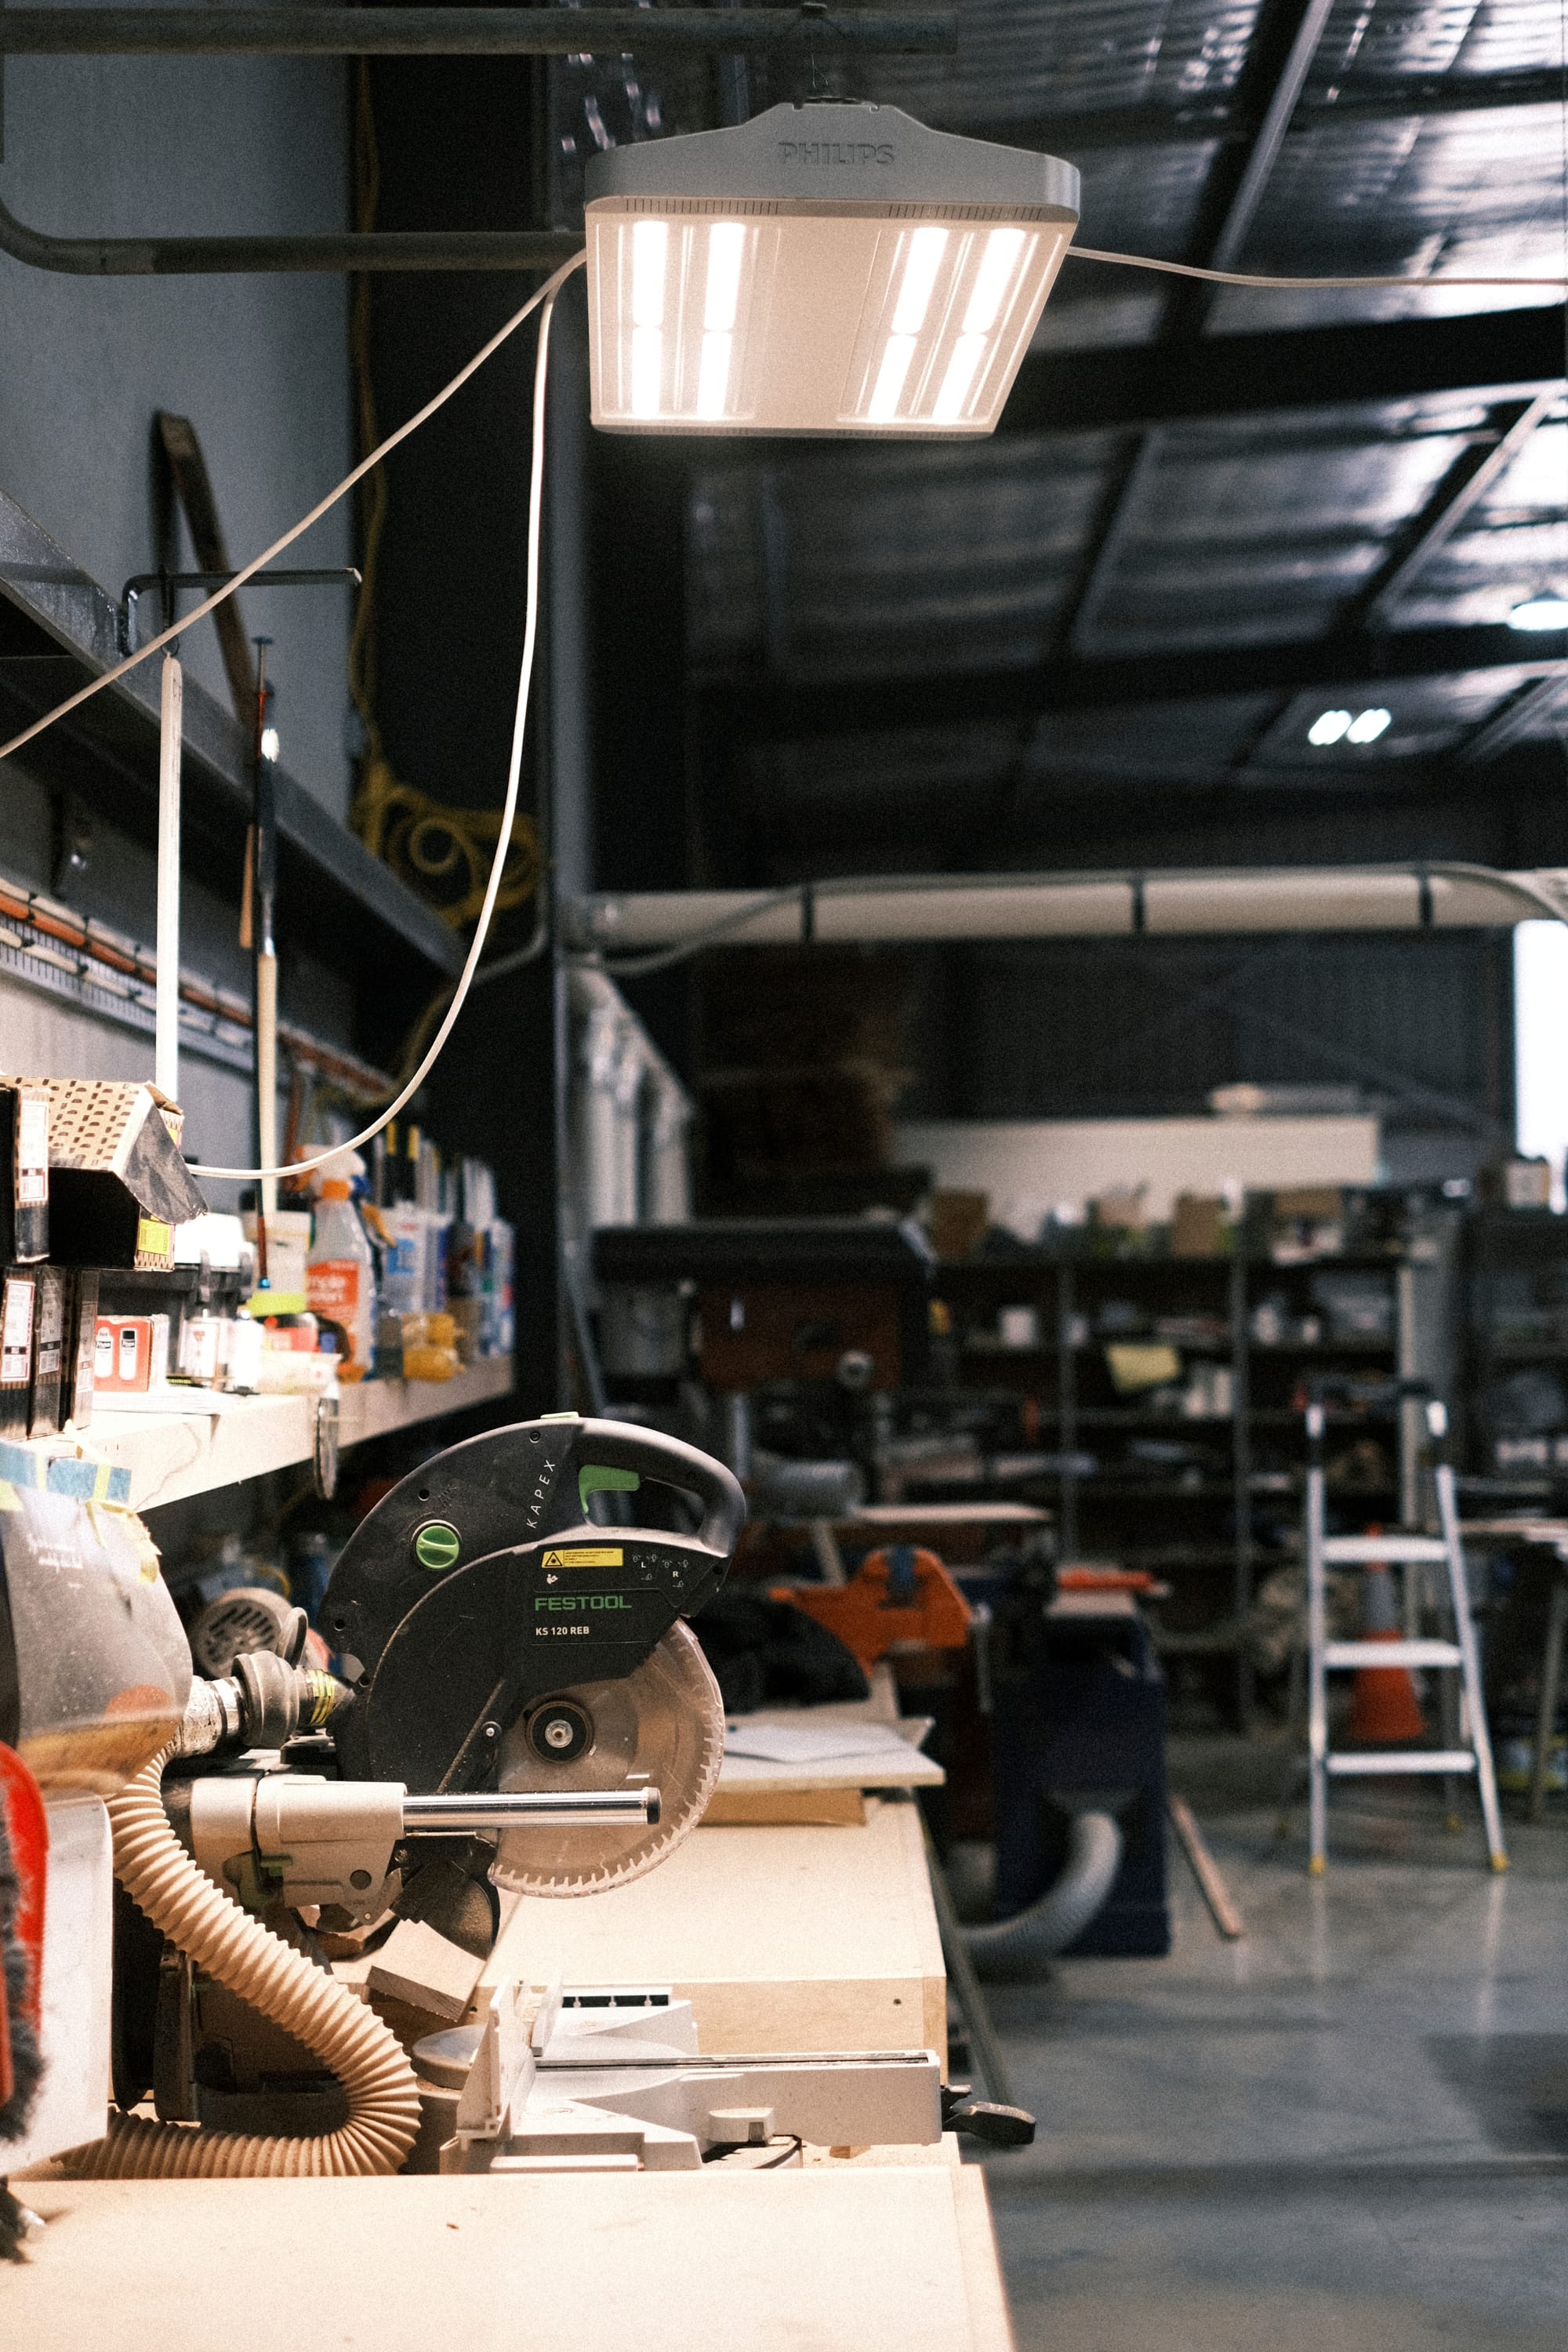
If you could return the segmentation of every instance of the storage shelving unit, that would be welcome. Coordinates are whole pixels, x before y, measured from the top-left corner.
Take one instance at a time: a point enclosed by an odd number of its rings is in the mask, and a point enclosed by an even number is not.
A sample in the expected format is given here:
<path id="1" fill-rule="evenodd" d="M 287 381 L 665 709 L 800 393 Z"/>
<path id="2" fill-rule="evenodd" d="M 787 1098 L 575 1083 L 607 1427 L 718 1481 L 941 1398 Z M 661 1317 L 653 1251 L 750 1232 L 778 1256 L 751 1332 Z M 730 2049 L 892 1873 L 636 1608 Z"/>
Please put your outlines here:
<path id="1" fill-rule="evenodd" d="M 1103 1559 L 1155 1573 L 1174 1585 L 1163 1636 L 1173 1651 L 1235 1653 L 1235 1622 L 1251 1605 L 1259 1569 L 1284 1558 L 1279 1542 L 1299 1518 L 1305 1383 L 1313 1373 L 1359 1379 L 1423 1376 L 1451 1391 L 1453 1217 L 1398 1248 L 1281 1261 L 1250 1252 L 1210 1257 L 1066 1255 L 1041 1250 L 943 1263 L 935 1286 L 954 1318 L 958 1382 L 1018 1412 L 1025 1441 L 1060 1455 L 1054 1474 L 1020 1481 L 1031 1498 L 1055 1504 L 1062 1559 Z M 1418 1515 L 1418 1435 L 1412 1407 L 1370 1402 L 1331 1407 L 1329 1418 L 1340 1465 L 1332 1496 L 1349 1517 L 1392 1522 Z M 1116 1397 L 1104 1349 L 1120 1338 L 1171 1345 L 1189 1389 L 1196 1365 L 1229 1381 L 1206 1412 Z M 1007 1349 L 995 1337 L 1003 1307 L 1029 1307 L 1037 1317 L 1040 1345 Z M 1244 1721 L 1253 1703 L 1251 1670 L 1237 1651 L 1235 1706 Z M 1344 1276 L 1361 1288 L 1368 1330 L 1348 1330 Z M 1342 1277 L 1339 1312 L 1331 1318 L 1318 1297 L 1317 1276 Z"/>
<path id="2" fill-rule="evenodd" d="M 1482 1209 L 1468 1223 L 1466 1251 L 1465 1460 L 1469 1473 L 1493 1489 L 1494 1501 L 1558 1502 L 1568 1488 L 1568 1216 L 1540 1211 Z"/>

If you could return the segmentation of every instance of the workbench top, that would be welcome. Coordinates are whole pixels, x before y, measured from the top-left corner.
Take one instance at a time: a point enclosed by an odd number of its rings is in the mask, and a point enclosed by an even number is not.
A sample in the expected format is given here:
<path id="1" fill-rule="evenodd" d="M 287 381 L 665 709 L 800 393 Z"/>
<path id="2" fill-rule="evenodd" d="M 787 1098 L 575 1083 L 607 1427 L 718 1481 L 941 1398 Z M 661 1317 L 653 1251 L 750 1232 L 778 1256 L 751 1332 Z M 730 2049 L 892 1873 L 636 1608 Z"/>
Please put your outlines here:
<path id="1" fill-rule="evenodd" d="M 945 1978 L 917 1806 L 907 1798 L 868 1799 L 864 1823 L 701 1826 L 654 1871 L 620 1887 L 570 1900 L 523 1897 L 509 1917 L 485 1972 L 487 1984 L 512 1976 L 532 1983 L 660 1986 L 692 2002 L 701 2049 L 712 2053 L 933 2048 L 945 2054 Z"/>
<path id="2" fill-rule="evenodd" d="M 771 2173 L 704 2171 L 564 2177 L 36 2184 L 26 2194 L 49 2223 L 26 2263 L 0 2276 L 0 2339 L 31 2352 L 290 2352 L 315 2339 L 343 2352 L 1009 2352 L 1011 2338 L 982 2176 L 971 2168 L 841 2167 Z"/>

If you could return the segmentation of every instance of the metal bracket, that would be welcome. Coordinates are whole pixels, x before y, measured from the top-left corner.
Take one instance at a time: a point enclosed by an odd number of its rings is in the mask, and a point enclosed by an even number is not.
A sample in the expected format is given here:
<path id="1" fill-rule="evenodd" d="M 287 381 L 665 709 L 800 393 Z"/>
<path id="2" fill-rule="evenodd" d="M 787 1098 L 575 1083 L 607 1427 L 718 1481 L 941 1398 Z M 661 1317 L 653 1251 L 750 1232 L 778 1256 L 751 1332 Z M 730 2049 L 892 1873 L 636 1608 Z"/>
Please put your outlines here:
<path id="1" fill-rule="evenodd" d="M 138 599 L 153 589 L 160 590 L 163 607 L 163 626 L 168 626 L 174 618 L 174 597 L 183 590 L 209 591 L 224 586 L 234 574 L 230 572 L 174 572 L 160 571 L 133 575 L 124 584 L 118 608 L 118 638 L 121 656 L 127 658 L 136 651 Z M 351 583 L 357 587 L 363 584 L 361 572 L 353 565 L 322 569 L 268 569 L 252 574 L 247 586 L 293 586 Z"/>

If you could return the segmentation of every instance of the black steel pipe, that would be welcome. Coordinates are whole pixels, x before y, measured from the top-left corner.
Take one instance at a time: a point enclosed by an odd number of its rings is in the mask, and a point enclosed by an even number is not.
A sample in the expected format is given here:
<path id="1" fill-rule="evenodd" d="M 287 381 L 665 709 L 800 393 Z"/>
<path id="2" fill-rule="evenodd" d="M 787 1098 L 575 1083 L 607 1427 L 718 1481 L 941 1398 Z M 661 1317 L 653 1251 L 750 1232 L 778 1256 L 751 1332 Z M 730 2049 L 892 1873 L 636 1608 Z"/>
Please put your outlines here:
<path id="1" fill-rule="evenodd" d="M 620 55 L 658 48 L 703 52 L 809 47 L 814 43 L 879 52 L 950 54 L 957 47 L 955 12 L 831 6 L 704 8 L 325 7 L 280 5 L 242 8 L 0 8 L 0 55 Z"/>
<path id="2" fill-rule="evenodd" d="M 155 238 L 56 237 L 35 230 L 0 205 L 0 251 L 23 264 L 56 273 L 80 276 L 146 277 L 157 275 L 383 271 L 498 271 L 540 275 L 552 273 L 583 248 L 583 237 L 576 232 L 428 232 Z"/>

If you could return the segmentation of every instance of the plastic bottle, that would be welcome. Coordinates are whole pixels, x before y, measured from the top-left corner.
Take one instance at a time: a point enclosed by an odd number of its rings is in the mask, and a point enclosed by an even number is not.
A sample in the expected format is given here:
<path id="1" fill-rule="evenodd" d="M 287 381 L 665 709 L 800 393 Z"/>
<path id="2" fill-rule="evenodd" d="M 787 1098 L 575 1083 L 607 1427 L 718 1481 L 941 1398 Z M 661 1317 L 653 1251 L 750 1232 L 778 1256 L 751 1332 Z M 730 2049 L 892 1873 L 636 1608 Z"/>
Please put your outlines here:
<path id="1" fill-rule="evenodd" d="M 351 1198 L 352 1187 L 348 1180 L 329 1177 L 321 1184 L 307 1270 L 310 1311 L 336 1324 L 347 1336 L 349 1355 L 338 1376 L 352 1381 L 366 1376 L 374 1358 L 376 1315 L 374 1268 L 370 1244 Z"/>

